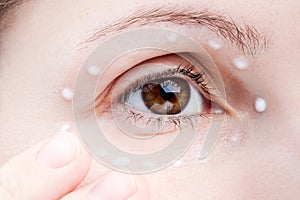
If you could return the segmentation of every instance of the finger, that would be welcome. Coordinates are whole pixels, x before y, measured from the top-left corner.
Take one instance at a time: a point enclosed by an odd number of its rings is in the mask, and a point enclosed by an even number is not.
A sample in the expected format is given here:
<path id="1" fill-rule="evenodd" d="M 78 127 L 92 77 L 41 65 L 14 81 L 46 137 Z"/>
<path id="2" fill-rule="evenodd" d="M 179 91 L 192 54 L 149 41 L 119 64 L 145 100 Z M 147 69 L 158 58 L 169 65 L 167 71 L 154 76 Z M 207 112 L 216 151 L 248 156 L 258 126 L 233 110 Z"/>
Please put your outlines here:
<path id="1" fill-rule="evenodd" d="M 130 200 L 150 200 L 150 193 L 148 185 L 142 177 L 125 174 L 121 174 L 116 172 L 110 172 L 94 181 L 94 182 L 83 187 L 77 190 L 70 193 L 60 200 Z"/>
<path id="2" fill-rule="evenodd" d="M 42 142 L 36 145 L 22 153 L 3 165 L 0 169 L 0 195 L 0 199 L 7 199 L 9 195 L 11 199 L 34 200 L 48 200 L 58 199 L 75 188 L 82 180 L 86 175 L 90 167 L 91 157 L 80 144 L 77 138 L 72 133 L 66 132 L 60 132 L 50 140 Z"/>

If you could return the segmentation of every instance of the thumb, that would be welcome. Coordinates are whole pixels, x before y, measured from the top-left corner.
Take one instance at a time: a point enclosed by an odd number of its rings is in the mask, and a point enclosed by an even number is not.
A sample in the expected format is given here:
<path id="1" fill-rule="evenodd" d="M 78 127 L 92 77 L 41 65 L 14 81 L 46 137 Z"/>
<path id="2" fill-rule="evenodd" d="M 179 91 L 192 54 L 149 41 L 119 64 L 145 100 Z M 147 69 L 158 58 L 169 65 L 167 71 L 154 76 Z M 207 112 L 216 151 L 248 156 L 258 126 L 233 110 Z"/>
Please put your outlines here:
<path id="1" fill-rule="evenodd" d="M 6 199 L 39 200 L 41 199 L 46 200 L 58 199 L 74 189 L 82 180 L 86 175 L 90 167 L 91 157 L 80 144 L 79 140 L 72 133 L 66 132 L 60 132 L 50 140 L 42 142 L 25 151 L 3 165 L 0 169 L 0 199 Z"/>

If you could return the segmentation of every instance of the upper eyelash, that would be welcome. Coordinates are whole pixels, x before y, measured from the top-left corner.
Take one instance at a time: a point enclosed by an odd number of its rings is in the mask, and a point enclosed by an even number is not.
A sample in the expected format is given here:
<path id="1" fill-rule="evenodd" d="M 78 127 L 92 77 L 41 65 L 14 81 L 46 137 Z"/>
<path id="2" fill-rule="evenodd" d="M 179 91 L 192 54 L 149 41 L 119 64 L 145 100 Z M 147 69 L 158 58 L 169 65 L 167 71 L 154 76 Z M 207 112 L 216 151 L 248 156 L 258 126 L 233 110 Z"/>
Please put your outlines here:
<path id="1" fill-rule="evenodd" d="M 185 75 L 192 79 L 197 85 L 201 87 L 202 90 L 206 93 L 210 95 L 210 94 L 209 90 L 207 86 L 208 82 L 205 77 L 205 73 L 202 71 L 194 73 L 193 71 L 195 70 L 195 66 L 196 65 L 190 64 L 186 66 L 182 65 L 179 65 L 175 72 L 177 72 L 181 74 Z"/>
<path id="2" fill-rule="evenodd" d="M 177 68 L 165 70 L 165 71 L 150 74 L 143 77 L 137 80 L 133 83 L 128 86 L 125 90 L 125 92 L 117 98 L 119 102 L 126 102 L 128 99 L 131 93 L 140 90 L 142 86 L 140 85 L 143 85 L 149 81 L 154 80 L 158 78 L 170 76 L 173 76 L 178 73 L 187 76 L 195 82 L 206 94 L 211 95 L 207 86 L 208 81 L 206 80 L 204 71 L 194 72 L 198 69 L 194 64 L 190 63 L 187 65 L 180 64 Z"/>
<path id="3" fill-rule="evenodd" d="M 148 81 L 153 80 L 158 78 L 156 77 L 161 77 L 172 76 L 176 73 L 176 69 L 170 69 L 160 72 L 149 74 L 137 80 L 133 83 L 131 84 L 127 87 L 126 88 L 122 95 L 119 96 L 119 98 L 117 98 L 119 102 L 125 102 L 127 99 L 128 101 L 129 94 L 132 94 L 130 93 L 135 92 L 141 89 L 141 85 L 143 85 Z"/>

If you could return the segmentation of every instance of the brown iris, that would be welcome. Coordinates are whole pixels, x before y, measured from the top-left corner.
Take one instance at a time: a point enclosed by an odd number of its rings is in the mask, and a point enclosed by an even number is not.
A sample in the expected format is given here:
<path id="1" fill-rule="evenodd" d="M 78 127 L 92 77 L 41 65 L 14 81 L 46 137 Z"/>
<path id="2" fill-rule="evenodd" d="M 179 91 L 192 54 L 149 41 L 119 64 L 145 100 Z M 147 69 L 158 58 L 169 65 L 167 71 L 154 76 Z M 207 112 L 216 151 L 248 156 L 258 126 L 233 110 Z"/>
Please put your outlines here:
<path id="1" fill-rule="evenodd" d="M 189 85 L 186 80 L 176 77 L 171 77 L 169 78 L 157 79 L 146 84 L 142 86 L 142 98 L 145 104 L 153 113 L 157 114 L 172 115 L 180 113 L 186 106 L 189 101 L 190 97 L 190 89 Z"/>

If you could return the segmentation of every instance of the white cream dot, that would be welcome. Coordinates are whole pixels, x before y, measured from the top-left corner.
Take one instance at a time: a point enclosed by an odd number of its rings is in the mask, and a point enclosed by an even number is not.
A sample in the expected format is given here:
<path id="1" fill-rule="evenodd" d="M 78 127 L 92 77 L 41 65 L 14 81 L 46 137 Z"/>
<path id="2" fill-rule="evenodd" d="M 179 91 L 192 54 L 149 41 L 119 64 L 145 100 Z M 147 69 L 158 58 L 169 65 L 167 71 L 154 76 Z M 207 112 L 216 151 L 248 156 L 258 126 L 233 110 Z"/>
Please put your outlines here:
<path id="1" fill-rule="evenodd" d="M 100 74 L 101 71 L 99 67 L 92 65 L 88 67 L 87 70 L 88 74 L 95 76 Z"/>
<path id="2" fill-rule="evenodd" d="M 184 162 L 180 160 L 178 160 L 173 163 L 173 167 L 177 168 L 182 167 L 184 166 Z"/>
<path id="3" fill-rule="evenodd" d="M 60 131 L 69 131 L 71 129 L 71 125 L 70 124 L 66 122 L 67 123 L 63 123 L 61 128 Z"/>
<path id="4" fill-rule="evenodd" d="M 230 138 L 230 139 L 232 142 L 236 142 L 241 141 L 242 137 L 241 134 L 236 131 L 234 132 L 233 132 Z"/>
<path id="5" fill-rule="evenodd" d="M 215 50 L 217 50 L 221 48 L 222 46 L 222 41 L 218 39 L 213 39 L 208 42 L 208 43 L 211 48 Z"/>
<path id="6" fill-rule="evenodd" d="M 154 161 L 144 161 L 143 164 L 143 168 L 144 166 L 145 170 L 150 170 L 154 169 L 157 165 L 158 164 Z"/>
<path id="7" fill-rule="evenodd" d="M 212 112 L 215 114 L 224 114 L 225 110 L 221 108 L 217 108 L 219 109 L 216 109 Z"/>
<path id="8" fill-rule="evenodd" d="M 172 33 L 168 35 L 167 38 L 169 42 L 175 42 L 177 39 L 177 34 L 173 33 Z"/>
<path id="9" fill-rule="evenodd" d="M 125 166 L 130 164 L 130 159 L 126 157 L 119 157 L 117 158 L 113 161 L 113 164 L 116 166 Z"/>
<path id="10" fill-rule="evenodd" d="M 103 149 L 99 149 L 97 152 L 97 156 L 99 157 L 103 157 L 108 155 L 108 154 L 107 150 Z"/>
<path id="11" fill-rule="evenodd" d="M 73 98 L 73 92 L 71 88 L 65 87 L 61 92 L 61 94 L 64 99 L 64 100 L 69 101 L 71 101 Z"/>
<path id="12" fill-rule="evenodd" d="M 265 111 L 266 110 L 267 106 L 265 99 L 261 98 L 262 97 L 258 97 L 255 102 L 255 110 L 260 113 Z"/>
<path id="13" fill-rule="evenodd" d="M 234 66 L 238 69 L 243 70 L 247 68 L 249 64 L 248 63 L 247 59 L 246 58 L 242 56 L 239 56 L 235 58 L 234 57 L 233 62 Z"/>

